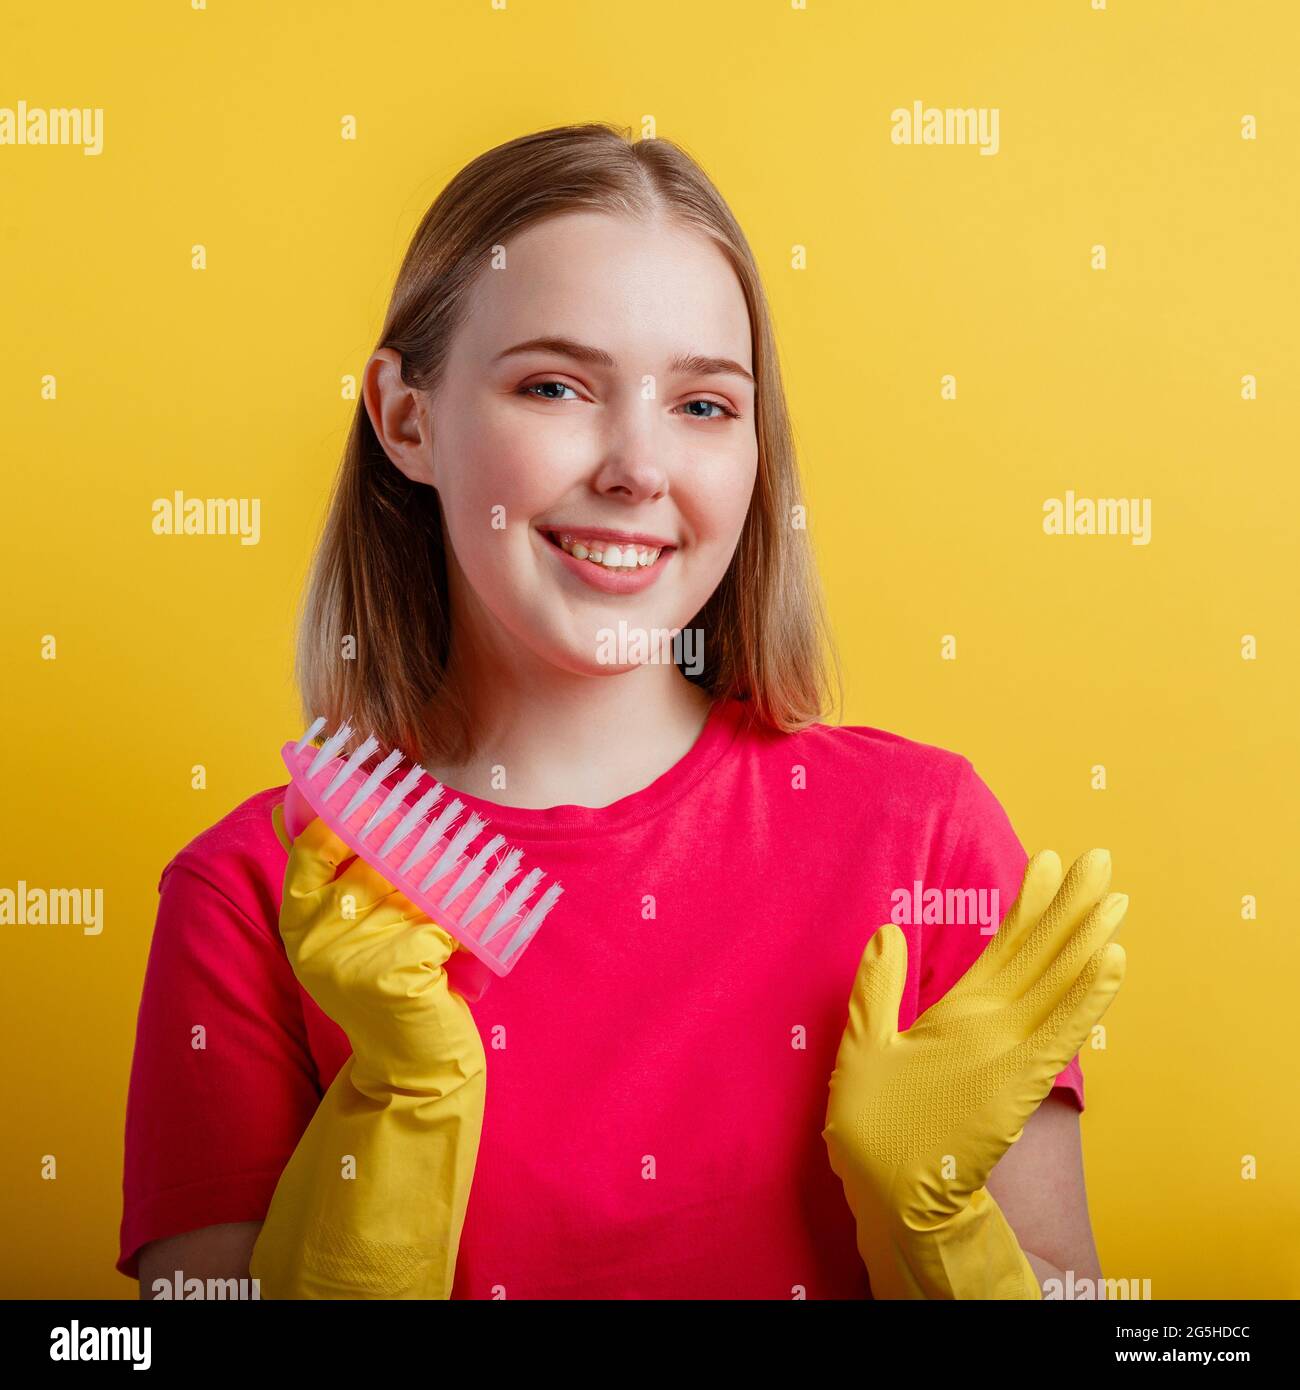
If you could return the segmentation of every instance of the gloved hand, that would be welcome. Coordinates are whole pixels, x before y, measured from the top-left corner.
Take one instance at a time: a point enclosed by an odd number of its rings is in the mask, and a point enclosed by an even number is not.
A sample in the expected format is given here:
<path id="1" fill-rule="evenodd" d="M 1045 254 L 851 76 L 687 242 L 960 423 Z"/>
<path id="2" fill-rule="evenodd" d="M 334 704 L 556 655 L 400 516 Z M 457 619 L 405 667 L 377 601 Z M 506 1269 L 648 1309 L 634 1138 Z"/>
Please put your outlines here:
<path id="1" fill-rule="evenodd" d="M 1094 849 L 1075 862 L 1062 885 L 1061 860 L 1048 850 L 1030 860 L 1018 897 L 991 940 L 958 983 L 900 1034 L 897 1025 L 907 966 L 906 940 L 896 924 L 882 925 L 869 940 L 860 963 L 831 1082 L 824 1138 L 856 1222 L 857 1242 L 877 1298 L 1038 1299 L 1042 1290 L 1008 1223 L 984 1184 L 1112 1000 L 1124 979 L 1125 951 L 1112 940 L 1128 906 L 1125 894 L 1106 895 L 1111 869 L 1108 852 Z"/>
<path id="2" fill-rule="evenodd" d="M 278 805 L 273 813 L 277 834 L 289 852 L 279 926 L 294 973 L 316 1002 L 347 1033 L 354 1055 L 341 1067 L 283 1172 L 249 1262 L 263 1298 L 440 1299 L 449 1297 L 480 1137 L 486 1088 L 486 1059 L 477 1028 L 466 1002 L 449 990 L 443 966 L 458 944 L 359 857 L 334 879 L 336 868 L 354 853 L 318 818 L 290 845 Z"/>

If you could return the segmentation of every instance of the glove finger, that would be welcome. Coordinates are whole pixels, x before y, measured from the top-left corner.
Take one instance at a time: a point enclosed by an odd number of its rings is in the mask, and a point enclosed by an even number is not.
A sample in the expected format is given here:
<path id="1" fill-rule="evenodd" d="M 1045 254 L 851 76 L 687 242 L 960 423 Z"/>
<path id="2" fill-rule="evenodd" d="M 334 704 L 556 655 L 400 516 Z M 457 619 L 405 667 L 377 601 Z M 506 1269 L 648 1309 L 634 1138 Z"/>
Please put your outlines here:
<path id="1" fill-rule="evenodd" d="M 295 843 L 286 872 L 285 895 L 280 916 L 280 933 L 294 967 L 318 961 L 324 952 L 340 963 L 386 936 L 402 921 L 422 916 L 422 912 L 357 855 L 339 876 L 313 889 L 307 886 L 318 879 L 341 849 L 350 854 L 349 846 L 326 828 L 315 844 L 303 841 L 325 822 L 318 820 L 311 823 Z M 296 905 L 286 911 L 284 905 L 296 900 Z"/>
<path id="2" fill-rule="evenodd" d="M 292 960 L 307 965 L 326 952 L 336 968 L 378 975 L 411 963 L 410 928 L 432 923 L 424 911 L 391 886 L 379 874 L 359 859 L 355 862 L 367 872 L 352 876 L 352 867 L 316 899 L 313 908 L 303 916 L 300 927 L 281 927 Z"/>
<path id="3" fill-rule="evenodd" d="M 394 892 L 381 908 L 371 912 L 366 920 L 342 944 L 344 949 L 373 942 L 374 958 L 370 966 L 377 974 L 418 968 L 428 971 L 440 970 L 461 945 L 456 938 L 398 892 Z"/>
<path id="4" fill-rule="evenodd" d="M 370 911 L 381 903 L 396 896 L 400 897 L 406 915 L 418 915 L 421 911 L 396 889 L 383 873 L 377 870 L 361 856 L 357 856 L 331 884 L 331 892 L 340 898 L 350 894 L 355 901 L 355 912 Z"/>
<path id="5" fill-rule="evenodd" d="M 982 983 L 1002 968 L 1012 959 L 1026 935 L 1034 929 L 1061 887 L 1063 871 L 1059 856 L 1053 850 L 1042 850 L 1028 861 L 1017 897 L 994 935 L 955 988 Z"/>
<path id="6" fill-rule="evenodd" d="M 1045 1095 L 1054 1079 L 1080 1050 L 1120 989 L 1126 972 L 1126 952 L 1118 942 L 1110 942 L 1092 954 L 1070 991 L 1048 1017 L 1035 1037 L 1036 1063 L 1035 1076 L 1037 1081 L 1046 1083 Z"/>
<path id="7" fill-rule="evenodd" d="M 283 804 L 281 803 L 272 808 L 271 819 L 277 838 L 287 853 L 291 853 L 293 846 L 292 838 L 289 834 L 285 825 Z"/>
<path id="8" fill-rule="evenodd" d="M 438 954 L 437 964 L 442 964 L 461 947 L 460 941 L 447 929 L 432 919 L 420 908 L 399 892 L 395 891 L 392 896 L 395 904 L 402 908 L 404 919 L 412 923 L 422 936 L 427 932 L 431 941 L 437 943 L 437 950 L 431 945 L 425 949 L 432 954 Z"/>
<path id="9" fill-rule="evenodd" d="M 400 944 L 400 958 L 405 963 L 414 965 L 424 971 L 437 974 L 459 947 L 457 940 L 443 928 L 422 914 L 421 919 L 407 924 L 404 929 L 404 938 Z"/>
<path id="10" fill-rule="evenodd" d="M 1109 887 L 1111 875 L 1111 855 L 1104 849 L 1093 849 L 1080 856 L 1071 867 L 1055 896 L 1033 928 L 1021 936 L 1018 944 L 1003 965 L 999 981 L 1010 995 L 1022 995 L 1036 982 L 1047 976 L 1053 964 L 1078 926 L 1104 897 Z"/>
<path id="11" fill-rule="evenodd" d="M 332 880 L 338 867 L 354 856 L 354 851 L 338 836 L 334 833 L 322 818 L 318 817 L 309 823 L 292 843 L 285 875 L 285 892 L 300 898 L 311 894 Z"/>
<path id="12" fill-rule="evenodd" d="M 868 940 L 858 966 L 849 1003 L 849 1015 L 841 1046 L 856 1049 L 886 1046 L 897 1036 L 897 1026 L 906 976 L 908 957 L 906 939 L 897 925 L 890 923 L 879 927 Z"/>
<path id="13" fill-rule="evenodd" d="M 1126 894 L 1111 893 L 1080 922 L 1042 977 L 1028 983 L 1021 1005 L 1022 1015 L 1034 1028 L 1072 991 L 1078 979 L 1098 951 L 1116 936 L 1125 916 L 1129 900 Z"/>

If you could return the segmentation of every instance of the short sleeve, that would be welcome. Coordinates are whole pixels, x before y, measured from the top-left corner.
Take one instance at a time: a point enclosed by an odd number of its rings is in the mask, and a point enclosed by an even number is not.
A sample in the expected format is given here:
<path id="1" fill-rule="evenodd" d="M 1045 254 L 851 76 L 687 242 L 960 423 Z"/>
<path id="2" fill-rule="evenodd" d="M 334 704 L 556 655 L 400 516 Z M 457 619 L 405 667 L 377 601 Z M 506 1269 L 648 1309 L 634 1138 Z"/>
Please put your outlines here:
<path id="1" fill-rule="evenodd" d="M 968 760 L 962 757 L 950 829 L 951 852 L 939 887 L 961 891 L 965 922 L 924 925 L 918 1015 L 944 995 L 956 983 L 984 949 L 1017 897 L 1029 859 L 1002 806 Z M 1080 1113 L 1085 1108 L 1083 1074 L 1077 1053 L 1054 1082 L 1053 1094 L 1070 1096 Z"/>
<path id="2" fill-rule="evenodd" d="M 202 873 L 178 857 L 165 868 L 139 1010 L 127 1105 L 120 1251 L 116 1269 L 138 1279 L 138 1251 L 146 1243 L 217 1223 L 263 1220 L 281 1173 L 320 1101 L 319 1080 L 310 1050 L 299 988 L 272 922 L 255 921 Z"/>

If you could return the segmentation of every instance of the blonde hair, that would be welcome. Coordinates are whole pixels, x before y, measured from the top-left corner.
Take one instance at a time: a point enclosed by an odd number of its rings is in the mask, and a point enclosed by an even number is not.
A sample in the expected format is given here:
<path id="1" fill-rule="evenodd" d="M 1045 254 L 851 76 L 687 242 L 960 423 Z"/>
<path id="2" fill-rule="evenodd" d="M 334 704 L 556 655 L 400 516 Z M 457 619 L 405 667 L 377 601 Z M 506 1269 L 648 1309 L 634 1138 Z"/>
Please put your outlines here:
<path id="1" fill-rule="evenodd" d="M 841 678 L 807 530 L 793 523 L 803 513 L 794 447 L 767 302 L 751 250 L 731 212 L 702 169 L 678 145 L 663 139 L 633 140 L 631 132 L 602 122 L 547 129 L 485 151 L 455 175 L 425 214 L 402 263 L 377 347 L 397 350 L 407 386 L 435 390 L 472 284 L 496 247 L 543 218 L 582 209 L 647 218 L 663 214 L 710 237 L 728 259 L 746 296 L 752 336 L 758 463 L 753 497 L 727 574 L 689 627 L 703 629 L 703 670 L 687 677 L 714 696 L 747 700 L 752 719 L 771 730 L 790 733 L 821 719 L 831 690 L 827 658 L 834 663 L 837 696 Z M 324 714 L 333 726 L 348 717 L 354 728 L 423 761 L 458 761 L 471 753 L 470 701 L 445 677 L 452 636 L 440 504 L 435 488 L 411 482 L 388 460 L 359 398 L 299 617 L 295 675 L 307 720 Z"/>

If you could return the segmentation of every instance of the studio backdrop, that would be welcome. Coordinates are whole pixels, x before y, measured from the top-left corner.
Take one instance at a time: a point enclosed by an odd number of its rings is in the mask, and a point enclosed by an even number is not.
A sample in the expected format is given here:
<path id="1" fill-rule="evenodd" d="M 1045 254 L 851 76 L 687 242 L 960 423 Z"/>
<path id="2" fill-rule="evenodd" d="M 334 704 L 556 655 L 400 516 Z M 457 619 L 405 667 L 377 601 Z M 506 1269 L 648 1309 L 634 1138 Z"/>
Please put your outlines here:
<path id="1" fill-rule="evenodd" d="M 368 356 L 409 235 L 446 180 L 482 151 L 535 129 L 594 120 L 677 141 L 706 168 L 746 230 L 771 299 L 815 547 L 844 668 L 843 720 L 963 752 L 998 796 L 1028 851 L 1109 848 L 1127 910 L 1127 983 L 1080 1056 L 1089 1097 L 1082 1124 L 1091 1215 L 1106 1275 L 1149 1282 L 1154 1297 L 1300 1295 L 1300 1130 L 1295 1097 L 1297 677 L 1300 37 L 1289 0 L 1014 0 L 903 5 L 835 0 L 454 0 L 373 4 L 164 0 L 112 5 L 10 6 L 0 61 L 0 366 L 5 764 L 0 1028 L 8 1061 L 0 1186 L 6 1297 L 135 1296 L 116 1270 L 127 1083 L 161 869 L 182 846 L 254 793 L 286 782 L 279 747 L 304 728 L 291 673 L 294 617 Z"/>

